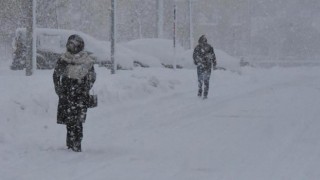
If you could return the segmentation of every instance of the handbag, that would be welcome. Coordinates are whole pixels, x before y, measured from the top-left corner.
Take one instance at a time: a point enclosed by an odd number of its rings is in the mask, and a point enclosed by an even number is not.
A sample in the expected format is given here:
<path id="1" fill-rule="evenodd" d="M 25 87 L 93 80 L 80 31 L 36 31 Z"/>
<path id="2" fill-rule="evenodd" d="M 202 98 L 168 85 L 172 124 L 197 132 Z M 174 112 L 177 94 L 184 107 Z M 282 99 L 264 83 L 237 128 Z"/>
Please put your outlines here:
<path id="1" fill-rule="evenodd" d="M 98 106 L 98 99 L 97 94 L 94 94 L 94 90 L 92 96 L 90 93 L 89 95 L 88 104 L 88 108 L 94 108 Z"/>

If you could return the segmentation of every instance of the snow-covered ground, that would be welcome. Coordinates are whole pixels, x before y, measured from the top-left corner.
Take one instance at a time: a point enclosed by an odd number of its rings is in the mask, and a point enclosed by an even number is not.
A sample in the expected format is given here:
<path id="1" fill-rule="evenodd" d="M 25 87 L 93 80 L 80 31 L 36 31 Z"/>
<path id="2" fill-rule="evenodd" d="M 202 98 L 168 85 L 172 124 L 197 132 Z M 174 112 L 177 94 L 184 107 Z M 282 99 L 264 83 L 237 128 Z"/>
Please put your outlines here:
<path id="1" fill-rule="evenodd" d="M 7 180 L 139 180 L 318 180 L 320 176 L 320 78 L 319 67 L 309 67 L 258 69 L 248 68 L 241 69 L 241 73 L 228 71 L 214 71 L 210 83 L 209 99 L 203 100 L 196 97 L 197 86 L 195 69 L 174 70 L 161 68 L 136 69 L 127 71 L 117 71 L 115 75 L 111 75 L 108 69 L 96 67 L 98 78 L 94 88 L 99 97 L 99 104 L 97 108 L 89 110 L 84 129 L 83 152 L 75 153 L 66 149 L 65 144 L 66 126 L 56 124 L 57 97 L 54 91 L 52 80 L 52 70 L 36 71 L 33 76 L 26 77 L 24 71 L 9 71 L 10 62 L 2 56 L 0 60 L 0 93 L 0 180 Z"/>

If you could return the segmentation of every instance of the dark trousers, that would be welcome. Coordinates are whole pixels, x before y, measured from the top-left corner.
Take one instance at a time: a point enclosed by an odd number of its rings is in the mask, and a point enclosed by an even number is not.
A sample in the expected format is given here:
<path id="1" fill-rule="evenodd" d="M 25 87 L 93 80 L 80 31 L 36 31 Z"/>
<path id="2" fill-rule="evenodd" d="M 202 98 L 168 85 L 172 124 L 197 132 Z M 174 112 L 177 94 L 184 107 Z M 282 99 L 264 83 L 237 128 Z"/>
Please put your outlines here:
<path id="1" fill-rule="evenodd" d="M 202 96 L 202 92 L 203 92 L 203 96 L 206 97 L 207 97 L 209 89 L 209 82 L 211 74 L 211 68 L 207 69 L 209 68 L 204 68 L 203 66 L 199 66 L 197 67 L 198 83 L 198 96 Z M 201 87 L 204 85 L 204 88 Z"/>
<path id="2" fill-rule="evenodd" d="M 68 148 L 74 150 L 72 151 L 81 152 L 81 143 L 83 136 L 83 126 L 81 122 L 77 122 L 79 123 L 70 123 L 66 125 L 67 131 L 66 143 Z"/>

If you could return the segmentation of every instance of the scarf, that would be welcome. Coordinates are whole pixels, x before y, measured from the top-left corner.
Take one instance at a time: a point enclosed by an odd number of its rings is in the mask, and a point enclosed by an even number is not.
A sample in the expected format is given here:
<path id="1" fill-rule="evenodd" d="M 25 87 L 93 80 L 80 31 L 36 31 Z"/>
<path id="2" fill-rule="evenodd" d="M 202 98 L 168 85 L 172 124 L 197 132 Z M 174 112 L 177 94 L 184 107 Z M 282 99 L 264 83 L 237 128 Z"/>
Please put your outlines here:
<path id="1" fill-rule="evenodd" d="M 69 52 L 64 53 L 61 57 L 61 60 L 67 62 L 67 66 L 65 71 L 64 74 L 66 76 L 69 78 L 76 79 L 80 80 L 87 75 L 92 67 L 93 67 L 94 61 L 88 54 L 87 52 L 83 51 L 80 52 L 76 54 L 72 54 Z"/>

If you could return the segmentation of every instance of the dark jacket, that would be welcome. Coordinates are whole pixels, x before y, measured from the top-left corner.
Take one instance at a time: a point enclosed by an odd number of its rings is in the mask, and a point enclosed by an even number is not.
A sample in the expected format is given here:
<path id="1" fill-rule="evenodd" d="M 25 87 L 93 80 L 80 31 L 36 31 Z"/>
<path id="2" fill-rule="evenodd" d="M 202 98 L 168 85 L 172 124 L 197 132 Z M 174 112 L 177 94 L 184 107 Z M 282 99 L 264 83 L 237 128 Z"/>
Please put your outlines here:
<path id="1" fill-rule="evenodd" d="M 205 69 L 210 69 L 213 67 L 211 66 L 216 66 L 216 57 L 213 48 L 209 43 L 208 45 L 206 38 L 202 36 L 199 40 L 199 44 L 195 47 L 193 54 L 193 57 L 194 63 L 196 66 L 200 66 Z"/>
<path id="2" fill-rule="evenodd" d="M 93 85 L 96 79 L 96 75 L 93 64 L 89 69 L 88 73 L 79 79 L 71 78 L 66 75 L 68 65 L 73 65 L 61 58 L 57 62 L 54 71 L 53 76 L 53 80 L 56 92 L 59 97 L 59 100 L 57 114 L 57 124 L 64 124 L 75 123 L 79 122 L 84 123 L 86 118 L 86 114 L 88 106 L 89 92 Z"/>

